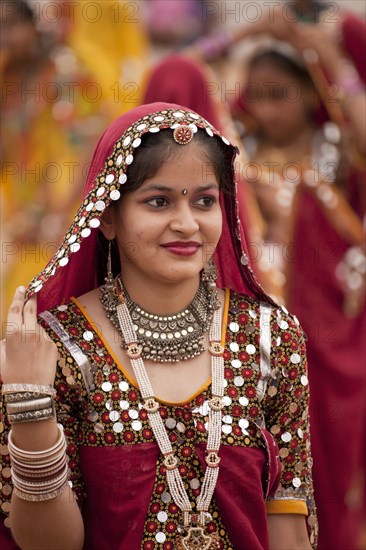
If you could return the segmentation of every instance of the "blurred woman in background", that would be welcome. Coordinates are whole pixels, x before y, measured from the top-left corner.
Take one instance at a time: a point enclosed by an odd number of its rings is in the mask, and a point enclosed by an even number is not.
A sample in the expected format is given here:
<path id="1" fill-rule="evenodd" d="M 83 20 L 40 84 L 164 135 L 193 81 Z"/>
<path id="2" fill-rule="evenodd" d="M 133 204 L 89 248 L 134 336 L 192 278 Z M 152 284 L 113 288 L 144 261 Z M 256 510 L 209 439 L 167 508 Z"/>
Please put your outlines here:
<path id="1" fill-rule="evenodd" d="M 312 387 L 311 410 L 315 493 L 319 516 L 319 550 L 353 550 L 359 547 L 362 526 L 365 435 L 364 407 L 366 382 L 365 377 L 365 266 L 363 218 L 365 214 L 365 116 L 365 92 L 363 83 L 355 68 L 339 47 L 323 34 L 320 27 L 292 27 L 285 32 L 278 26 L 274 34 L 285 41 L 290 35 L 293 46 L 282 44 L 257 52 L 249 61 L 244 94 L 235 110 L 242 123 L 244 145 L 251 161 L 256 163 L 252 181 L 264 217 L 268 223 L 267 243 L 271 245 L 274 260 L 282 271 L 286 304 L 300 318 L 308 337 L 309 372 Z M 328 76 L 342 92 L 340 97 L 328 84 L 321 66 L 326 67 Z M 337 516 L 339 520 L 335 528 L 334 520 Z"/>

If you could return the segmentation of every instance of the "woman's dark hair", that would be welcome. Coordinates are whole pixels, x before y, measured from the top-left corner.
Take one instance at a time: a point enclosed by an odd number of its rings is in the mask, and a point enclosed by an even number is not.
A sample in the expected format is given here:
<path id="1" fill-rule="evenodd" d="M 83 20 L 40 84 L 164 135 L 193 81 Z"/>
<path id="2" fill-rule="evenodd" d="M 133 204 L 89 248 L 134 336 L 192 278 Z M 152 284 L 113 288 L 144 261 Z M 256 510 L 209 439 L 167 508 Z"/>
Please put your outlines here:
<path id="1" fill-rule="evenodd" d="M 276 50 L 270 49 L 256 53 L 251 59 L 248 66 L 251 70 L 263 66 L 269 66 L 277 68 L 280 71 L 286 73 L 302 84 L 307 87 L 313 87 L 313 81 L 305 65 Z"/>
<path id="2" fill-rule="evenodd" d="M 167 129 L 155 134 L 147 133 L 142 137 L 142 141 L 134 156 L 134 162 L 129 166 L 127 174 L 129 179 L 123 189 L 120 201 L 127 194 L 135 191 L 148 179 L 154 177 L 163 164 L 183 152 L 187 146 L 177 144 L 173 139 L 171 130 Z M 192 143 L 200 148 L 207 159 L 206 174 L 214 173 L 219 183 L 220 189 L 225 193 L 229 194 L 234 192 L 232 185 L 232 169 L 228 169 L 232 161 L 232 150 L 217 137 L 210 137 L 203 129 L 198 129 L 193 138 Z M 96 254 L 97 276 L 99 285 L 105 282 L 108 251 L 108 241 L 99 230 L 97 239 Z M 116 243 L 112 243 L 112 271 L 115 276 L 120 272 L 120 260 Z M 118 206 L 118 201 L 109 206 L 113 208 Z"/>
<path id="3" fill-rule="evenodd" d="M 167 129 L 161 131 L 157 134 L 148 133 L 143 136 L 141 145 L 137 151 L 133 162 L 128 170 L 128 179 L 129 183 L 125 188 L 125 193 L 134 192 L 142 185 L 145 180 L 154 177 L 163 164 L 183 152 L 186 146 L 179 145 L 173 140 L 171 130 Z M 204 130 L 198 129 L 192 140 L 195 146 L 199 146 L 203 153 L 207 158 L 207 174 L 213 171 L 219 183 L 221 189 L 225 192 L 230 192 L 230 177 L 227 169 L 228 153 L 228 147 L 218 137 L 209 137 Z"/>

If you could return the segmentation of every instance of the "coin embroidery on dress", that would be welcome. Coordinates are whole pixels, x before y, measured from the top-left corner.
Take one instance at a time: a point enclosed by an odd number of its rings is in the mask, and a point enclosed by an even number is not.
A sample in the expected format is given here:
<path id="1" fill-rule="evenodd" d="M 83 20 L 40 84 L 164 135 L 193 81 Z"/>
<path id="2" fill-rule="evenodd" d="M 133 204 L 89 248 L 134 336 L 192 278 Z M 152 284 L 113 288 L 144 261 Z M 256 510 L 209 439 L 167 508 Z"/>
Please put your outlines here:
<path id="1" fill-rule="evenodd" d="M 268 411 L 278 395 L 288 395 L 288 406 L 276 408 L 275 422 L 267 427 L 279 445 L 279 450 L 284 468 L 281 484 L 273 498 L 306 500 L 310 514 L 308 519 L 314 539 L 316 523 L 308 482 L 309 470 L 309 438 L 306 426 L 307 410 L 299 415 L 298 401 L 308 393 L 308 381 L 303 369 L 302 358 L 304 350 L 299 343 L 298 324 L 285 312 L 273 311 L 271 319 L 271 331 L 281 336 L 279 341 L 275 338 L 271 348 L 272 379 L 268 381 L 267 392 L 262 401 L 258 400 L 256 389 L 260 373 L 259 366 L 260 357 L 258 348 L 260 312 L 258 302 L 231 292 L 224 354 L 226 387 L 223 399 L 225 404 L 222 420 L 222 445 L 264 448 L 257 425 L 262 419 L 264 404 Z M 95 329 L 84 316 L 76 301 L 51 311 L 72 338 L 79 342 L 93 368 L 95 388 L 87 395 L 82 376 L 75 361 L 58 340 L 57 345 L 61 355 L 55 386 L 59 395 L 58 416 L 65 425 L 65 433 L 70 441 L 68 448 L 72 481 L 77 494 L 82 495 L 85 490 L 80 474 L 76 441 L 84 446 L 103 447 L 153 442 L 153 437 L 139 393 L 117 366 Z M 206 388 L 184 405 L 159 404 L 172 445 L 176 445 L 182 478 L 193 501 L 203 481 L 203 472 L 193 446 L 207 440 L 207 427 L 210 391 Z M 181 530 L 178 511 L 171 499 L 161 457 L 156 464 L 156 478 L 145 523 L 142 545 L 155 550 L 163 540 L 167 548 L 172 548 L 177 533 Z M 208 533 L 218 532 L 225 550 L 234 549 L 221 520 L 215 499 L 213 499 L 207 526 Z M 3 486 L 10 494 L 3 494 L 3 511 L 7 511 L 11 495 L 11 486 L 7 477 L 6 462 L 3 462 Z M 85 417 L 78 429 L 73 416 L 77 409 Z M 0 458 L 6 460 L 7 452 L 5 447 L 1 451 Z M 247 349 L 252 344 L 256 349 L 252 355 Z M 51 336 L 53 331 L 42 321 L 45 328 Z M 246 329 L 248 325 L 254 328 L 249 334 Z M 67 405 L 62 402 L 67 395 Z M 238 344 L 232 349 L 231 343 Z M 286 370 L 289 376 L 282 374 Z"/>

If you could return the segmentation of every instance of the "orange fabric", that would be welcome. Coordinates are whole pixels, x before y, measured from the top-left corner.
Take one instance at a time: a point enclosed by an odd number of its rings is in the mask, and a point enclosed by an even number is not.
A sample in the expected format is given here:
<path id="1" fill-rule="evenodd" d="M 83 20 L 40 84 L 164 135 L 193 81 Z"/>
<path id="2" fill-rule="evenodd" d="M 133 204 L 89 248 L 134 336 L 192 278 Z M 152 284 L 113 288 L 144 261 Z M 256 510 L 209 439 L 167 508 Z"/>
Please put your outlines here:
<path id="1" fill-rule="evenodd" d="M 308 509 L 305 501 L 299 500 L 270 500 L 266 502 L 266 506 L 267 514 L 293 514 L 308 515 Z"/>

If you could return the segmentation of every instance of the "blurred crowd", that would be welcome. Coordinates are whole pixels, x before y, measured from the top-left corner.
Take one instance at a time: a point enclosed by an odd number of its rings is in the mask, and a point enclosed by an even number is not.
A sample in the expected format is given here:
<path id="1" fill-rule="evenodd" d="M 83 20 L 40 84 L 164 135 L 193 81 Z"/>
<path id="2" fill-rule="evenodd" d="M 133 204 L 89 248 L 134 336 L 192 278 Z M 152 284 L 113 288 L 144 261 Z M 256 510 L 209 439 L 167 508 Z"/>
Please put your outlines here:
<path id="1" fill-rule="evenodd" d="M 63 1 L 1 0 L 1 41 L 0 60 L 2 76 L 1 152 L 2 324 L 15 287 L 28 282 L 54 254 L 58 240 L 70 222 L 82 191 L 91 153 L 108 122 L 139 103 L 166 101 L 184 105 L 198 112 L 238 146 L 241 153 L 237 171 L 239 209 L 249 247 L 253 268 L 266 291 L 298 317 L 307 335 L 311 395 L 311 413 L 315 492 L 319 518 L 319 550 L 359 550 L 365 547 L 365 399 L 366 395 L 365 332 L 366 96 L 366 24 L 362 16 L 335 3 L 310 0 L 267 2 L 224 2 L 216 0 Z"/>

